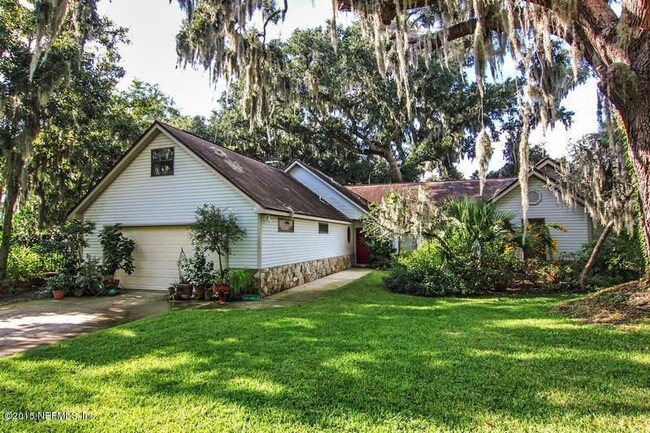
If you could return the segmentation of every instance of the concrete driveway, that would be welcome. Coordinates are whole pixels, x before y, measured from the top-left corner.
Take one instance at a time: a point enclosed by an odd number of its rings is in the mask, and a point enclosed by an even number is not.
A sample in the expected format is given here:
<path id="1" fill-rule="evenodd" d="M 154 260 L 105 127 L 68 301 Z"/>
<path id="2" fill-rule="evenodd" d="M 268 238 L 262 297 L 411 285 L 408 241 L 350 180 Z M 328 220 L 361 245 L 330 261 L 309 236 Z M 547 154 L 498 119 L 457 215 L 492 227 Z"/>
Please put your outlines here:
<path id="1" fill-rule="evenodd" d="M 47 299 L 14 303 L 0 306 L 0 357 L 27 350 L 36 347 L 51 344 L 69 338 L 103 329 L 123 323 L 169 311 L 173 307 L 166 301 L 167 293 L 161 292 L 130 290 L 125 293 L 112 297 L 70 297 L 59 300 Z"/>
<path id="2" fill-rule="evenodd" d="M 47 299 L 0 305 L 0 357 L 28 350 L 40 346 L 52 344 L 65 339 L 97 331 L 131 321 L 171 311 L 190 308 L 225 309 L 234 309 L 247 308 L 251 309 L 284 307 L 307 303 L 331 291 L 339 288 L 369 273 L 369 269 L 349 269 L 273 295 L 256 302 L 237 302 L 222 304 L 215 302 L 187 301 L 167 302 L 167 292 L 157 292 L 138 290 L 129 290 L 115 297 L 71 297 L 60 300 Z"/>

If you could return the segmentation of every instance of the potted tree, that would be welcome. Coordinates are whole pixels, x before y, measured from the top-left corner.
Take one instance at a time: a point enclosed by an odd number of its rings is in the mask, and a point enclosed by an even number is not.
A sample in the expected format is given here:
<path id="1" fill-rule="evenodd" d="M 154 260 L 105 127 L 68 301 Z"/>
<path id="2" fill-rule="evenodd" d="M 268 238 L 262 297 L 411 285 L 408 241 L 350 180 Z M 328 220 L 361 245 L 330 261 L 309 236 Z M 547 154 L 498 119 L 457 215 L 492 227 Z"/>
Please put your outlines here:
<path id="1" fill-rule="evenodd" d="M 109 288 L 117 288 L 120 281 L 115 279 L 115 272 L 121 269 L 128 275 L 132 274 L 135 268 L 133 264 L 133 259 L 132 255 L 135 247 L 135 242 L 122 234 L 121 224 L 117 224 L 113 226 L 105 226 L 99 235 L 103 253 L 103 264 L 104 284 Z"/>
<path id="2" fill-rule="evenodd" d="M 227 299 L 228 288 L 222 260 L 230 254 L 233 243 L 234 244 L 246 236 L 246 231 L 237 224 L 236 219 L 233 213 L 226 214 L 218 207 L 212 204 L 206 204 L 196 209 L 196 222 L 190 226 L 190 231 L 193 242 L 196 248 L 211 252 L 216 254 L 218 258 L 219 272 L 217 276 L 214 291 L 221 299 Z"/>

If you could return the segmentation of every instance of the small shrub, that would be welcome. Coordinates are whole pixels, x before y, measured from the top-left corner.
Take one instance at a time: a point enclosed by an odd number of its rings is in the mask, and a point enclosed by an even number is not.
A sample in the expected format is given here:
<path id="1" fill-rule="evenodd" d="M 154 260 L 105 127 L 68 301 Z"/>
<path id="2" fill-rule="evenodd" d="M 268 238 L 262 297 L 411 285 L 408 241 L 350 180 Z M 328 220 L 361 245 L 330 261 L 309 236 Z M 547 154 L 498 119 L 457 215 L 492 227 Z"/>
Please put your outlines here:
<path id="1" fill-rule="evenodd" d="M 81 295 L 92 296 L 102 293 L 104 288 L 100 275 L 98 263 L 99 263 L 98 259 L 89 257 L 83 262 L 75 276 L 75 290 L 79 291 Z"/>
<path id="2" fill-rule="evenodd" d="M 120 269 L 124 270 L 127 275 L 132 274 L 135 268 L 133 264 L 133 259 L 132 255 L 135 247 L 135 242 L 131 239 L 125 237 L 122 233 L 120 224 L 115 224 L 117 225 L 104 227 L 99 236 L 100 242 L 102 246 L 103 256 L 103 274 L 113 279 L 116 271 Z"/>
<path id="3" fill-rule="evenodd" d="M 63 260 L 62 267 L 72 273 L 76 272 L 77 268 L 83 262 L 83 248 L 88 247 L 88 236 L 92 233 L 95 228 L 94 222 L 85 221 L 69 220 L 62 226 L 53 228 L 49 236 L 42 243 L 43 249 L 51 253 L 58 253 L 63 255 Z"/>
<path id="4" fill-rule="evenodd" d="M 44 271 L 43 262 L 40 255 L 28 247 L 17 245 L 12 247 L 9 257 L 7 267 L 7 279 L 11 282 L 25 282 L 37 280 L 42 278 Z"/>
<path id="5" fill-rule="evenodd" d="M 618 235 L 610 235 L 606 241 L 599 255 L 587 281 L 587 285 L 592 288 L 604 288 L 641 278 L 645 265 L 641 245 L 637 236 L 632 236 L 622 233 Z M 585 245 L 581 251 L 575 255 L 574 266 L 577 276 L 584 267 L 589 258 L 596 241 Z"/>
<path id="6" fill-rule="evenodd" d="M 402 255 L 395 262 L 384 281 L 388 289 L 397 292 L 425 296 L 454 295 L 470 295 L 487 293 L 504 290 L 510 286 L 519 270 L 520 261 L 513 255 L 502 251 L 497 246 L 487 243 L 482 246 L 483 250 L 481 261 L 479 265 L 467 251 L 454 250 L 452 257 L 447 257 L 448 251 L 444 253 L 435 243 L 426 243 L 416 251 Z"/>
<path id="7" fill-rule="evenodd" d="M 182 271 L 188 282 L 194 287 L 201 287 L 206 288 L 210 286 L 214 283 L 216 277 L 213 262 L 208 260 L 203 251 L 197 249 L 192 257 L 182 260 L 180 264 Z"/>
<path id="8" fill-rule="evenodd" d="M 232 212 L 227 214 L 218 207 L 211 204 L 206 204 L 196 209 L 196 222 L 190 226 L 190 232 L 194 245 L 198 249 L 203 249 L 217 254 L 219 266 L 220 276 L 225 277 L 222 261 L 222 256 L 228 256 L 231 251 L 232 245 L 246 237 L 246 230 L 238 225 L 236 217 Z"/>
<path id="9" fill-rule="evenodd" d="M 249 271 L 245 269 L 229 269 L 227 273 L 227 281 L 233 296 L 239 296 L 245 293 L 252 287 L 253 279 Z"/>
<path id="10" fill-rule="evenodd" d="M 393 246 L 392 242 L 378 239 L 368 239 L 367 242 L 370 252 L 370 266 L 376 269 L 386 269 L 390 266 L 393 255 L 396 251 Z"/>

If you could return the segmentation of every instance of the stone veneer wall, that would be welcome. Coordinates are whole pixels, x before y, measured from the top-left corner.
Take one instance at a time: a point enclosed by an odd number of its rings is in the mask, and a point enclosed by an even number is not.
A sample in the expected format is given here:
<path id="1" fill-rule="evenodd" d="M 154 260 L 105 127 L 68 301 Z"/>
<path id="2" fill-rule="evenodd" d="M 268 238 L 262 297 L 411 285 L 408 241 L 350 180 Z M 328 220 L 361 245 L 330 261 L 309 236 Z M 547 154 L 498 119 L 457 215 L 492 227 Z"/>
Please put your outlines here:
<path id="1" fill-rule="evenodd" d="M 352 267 L 353 259 L 353 255 L 342 256 L 309 261 L 258 270 L 254 275 L 255 284 L 260 290 L 260 294 L 264 295 L 268 295 L 288 289 Z"/>

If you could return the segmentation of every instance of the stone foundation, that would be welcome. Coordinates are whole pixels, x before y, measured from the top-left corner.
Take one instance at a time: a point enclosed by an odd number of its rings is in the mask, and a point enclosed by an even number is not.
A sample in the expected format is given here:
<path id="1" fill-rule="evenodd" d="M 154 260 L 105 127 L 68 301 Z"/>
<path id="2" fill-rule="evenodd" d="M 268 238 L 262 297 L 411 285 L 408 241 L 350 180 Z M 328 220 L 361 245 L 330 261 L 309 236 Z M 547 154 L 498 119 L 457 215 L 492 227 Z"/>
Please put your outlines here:
<path id="1" fill-rule="evenodd" d="M 314 260 L 258 270 L 254 275 L 255 284 L 260 290 L 260 294 L 265 296 L 291 288 L 352 267 L 353 259 L 353 255 L 346 255 L 337 257 Z"/>

